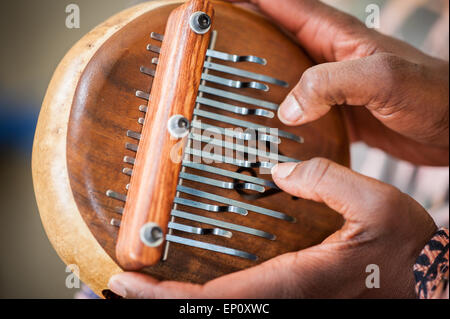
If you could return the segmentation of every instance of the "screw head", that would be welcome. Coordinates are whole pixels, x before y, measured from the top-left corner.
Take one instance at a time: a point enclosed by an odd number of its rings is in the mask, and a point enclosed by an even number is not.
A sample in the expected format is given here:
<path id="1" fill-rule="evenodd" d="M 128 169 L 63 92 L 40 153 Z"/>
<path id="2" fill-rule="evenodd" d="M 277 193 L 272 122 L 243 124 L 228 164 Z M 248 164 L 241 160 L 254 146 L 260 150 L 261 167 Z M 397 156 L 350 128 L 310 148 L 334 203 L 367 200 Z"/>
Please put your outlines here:
<path id="1" fill-rule="evenodd" d="M 190 124 L 187 118 L 186 118 L 181 115 L 174 115 L 169 119 L 168 124 L 168 130 L 172 137 L 177 138 L 182 138 L 188 134 L 189 132 Z"/>
<path id="2" fill-rule="evenodd" d="M 150 247 L 156 247 L 160 245 L 163 241 L 163 231 L 160 226 L 154 223 L 148 223 L 144 225 L 143 225 L 140 230 L 140 238 L 142 242 L 146 245 Z"/>
<path id="3" fill-rule="evenodd" d="M 200 29 L 204 30 L 209 28 L 211 24 L 211 19 L 207 14 L 203 13 L 197 16 L 197 22 Z"/>
<path id="4" fill-rule="evenodd" d="M 212 22 L 210 16 L 204 12 L 199 11 L 195 13 L 190 17 L 190 21 L 189 21 L 191 29 L 196 33 L 199 34 L 204 34 L 208 32 L 210 30 Z"/>

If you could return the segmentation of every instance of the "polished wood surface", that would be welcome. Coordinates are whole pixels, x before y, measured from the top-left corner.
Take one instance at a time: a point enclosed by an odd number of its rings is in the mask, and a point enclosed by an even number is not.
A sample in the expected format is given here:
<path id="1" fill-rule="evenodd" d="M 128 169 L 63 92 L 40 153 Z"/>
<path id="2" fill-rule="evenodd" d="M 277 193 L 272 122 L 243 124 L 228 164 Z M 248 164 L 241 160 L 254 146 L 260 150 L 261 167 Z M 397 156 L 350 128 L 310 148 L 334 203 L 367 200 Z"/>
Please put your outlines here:
<path id="1" fill-rule="evenodd" d="M 168 224 L 181 168 L 181 153 L 176 160 L 173 153 L 175 146 L 182 152 L 179 139 L 172 137 L 168 129 L 168 121 L 172 116 L 180 115 L 187 119 L 191 122 L 206 53 L 211 36 L 211 30 L 205 34 L 198 34 L 192 31 L 188 21 L 193 13 L 201 11 L 208 14 L 213 22 L 214 10 L 209 0 L 191 0 L 173 11 L 169 17 L 164 34 L 164 38 L 148 105 L 148 110 L 143 127 L 129 188 L 116 248 L 116 255 L 120 264 L 124 269 L 135 270 L 158 263 L 162 257 L 164 245 L 164 239 L 157 247 L 149 247 L 142 242 L 139 230 L 146 224 L 151 223 L 157 225 L 162 231 L 163 240 L 168 230 Z"/>
<path id="2" fill-rule="evenodd" d="M 151 32 L 164 33 L 168 15 L 177 5 L 157 6 L 142 13 L 119 28 L 115 28 L 115 21 L 105 24 L 115 31 L 96 48 L 78 75 L 70 68 L 62 68 L 58 72 L 77 78 L 76 89 L 71 99 L 70 116 L 61 124 L 63 136 L 67 138 L 65 146 L 60 148 L 65 157 L 52 153 L 58 160 L 67 159 L 66 177 L 61 177 L 70 188 L 77 211 L 71 210 L 71 214 L 82 217 L 95 242 L 89 245 L 98 245 L 111 259 L 116 261 L 115 247 L 118 229 L 110 224 L 111 218 L 121 219 L 114 209 L 124 204 L 105 196 L 106 190 L 111 189 L 125 194 L 129 177 L 120 172 L 124 166 L 123 155 L 135 157 L 136 153 L 124 149 L 125 142 L 136 142 L 125 136 L 128 129 L 139 132 L 141 128 L 136 119 L 143 116 L 138 107 L 143 101 L 135 96 L 136 89 L 150 92 L 153 79 L 139 72 L 140 65 L 150 66 L 150 61 L 155 55 L 145 50 Z M 171 243 L 167 260 L 142 270 L 156 278 L 188 281 L 201 283 L 221 275 L 249 267 L 280 254 L 305 248 L 320 242 L 342 225 L 342 219 L 338 214 L 321 204 L 294 198 L 284 193 L 276 193 L 259 198 L 247 193 L 241 194 L 231 189 L 220 194 L 233 199 L 284 212 L 296 218 L 295 224 L 250 212 L 247 216 L 224 214 L 212 216 L 217 219 L 263 230 L 276 235 L 277 239 L 273 241 L 236 232 L 231 239 L 212 237 L 202 237 L 174 232 L 185 237 L 255 253 L 260 257 L 256 262 Z M 245 94 L 277 103 L 281 102 L 303 73 L 312 63 L 297 45 L 263 17 L 225 3 L 214 1 L 215 15 L 214 27 L 218 32 L 216 50 L 245 55 L 250 54 L 267 58 L 268 64 L 264 66 L 247 63 L 238 64 L 223 63 L 251 71 L 266 74 L 286 81 L 290 84 L 289 88 L 272 86 L 270 92 L 257 92 L 246 88 Z M 346 129 L 338 109 L 334 109 L 327 116 L 316 122 L 300 127 L 286 127 L 276 119 L 265 119 L 253 116 L 245 119 L 257 123 L 282 129 L 303 136 L 306 142 L 302 144 L 286 140 L 278 147 L 281 154 L 303 160 L 318 156 L 326 157 L 345 165 L 349 165 L 349 150 Z M 90 261 L 98 267 L 94 252 L 90 254 L 84 250 L 74 238 L 63 240 L 69 231 L 67 224 L 59 231 L 52 229 L 48 234 L 59 253 L 65 252 L 65 262 L 71 260 L 83 252 L 91 256 Z M 84 263 L 80 273 L 87 273 L 85 281 L 98 290 L 107 280 L 111 273 L 94 272 L 98 277 L 95 281 L 88 265 Z M 61 215 L 64 206 L 54 209 L 41 198 L 40 210 L 45 224 L 51 224 L 50 220 Z M 185 185 L 206 191 L 212 191 L 209 187 L 186 181 Z M 186 211 L 210 217 L 208 213 L 196 209 L 183 207 Z M 40 151 L 38 157 L 49 166 L 51 161 L 43 158 L 47 153 Z M 201 224 L 177 219 L 177 221 L 196 226 Z M 40 179 L 53 179 L 55 175 L 45 176 L 39 173 Z M 221 164 L 221 168 L 237 170 L 229 165 Z M 40 143 L 40 147 L 52 148 L 51 144 Z M 258 174 L 252 170 L 244 170 L 243 173 Z M 224 125 L 214 121 L 209 122 L 218 126 Z M 48 135 L 57 133 L 53 131 L 45 131 Z M 58 196 L 58 191 L 54 190 L 52 196 Z M 270 175 L 262 175 L 266 179 L 270 179 Z M 53 116 L 52 121 L 61 120 Z M 40 194 L 46 187 L 40 187 Z M 230 90 L 237 93 L 241 90 Z"/>

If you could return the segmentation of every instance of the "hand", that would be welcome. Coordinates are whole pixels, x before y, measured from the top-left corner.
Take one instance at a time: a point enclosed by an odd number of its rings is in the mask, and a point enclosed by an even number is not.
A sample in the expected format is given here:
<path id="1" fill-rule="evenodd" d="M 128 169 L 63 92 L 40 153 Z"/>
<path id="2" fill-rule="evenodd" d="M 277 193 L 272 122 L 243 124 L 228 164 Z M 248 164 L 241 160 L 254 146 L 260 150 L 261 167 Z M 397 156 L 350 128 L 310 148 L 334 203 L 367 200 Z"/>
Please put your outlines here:
<path id="1" fill-rule="evenodd" d="M 301 45 L 319 65 L 312 67 L 305 72 L 296 86 L 281 105 L 278 114 L 281 121 L 288 125 L 299 125 L 313 121 L 323 116 L 334 106 L 343 106 L 352 141 L 363 141 L 371 146 L 380 148 L 394 156 L 420 165 L 440 165 L 447 166 L 449 162 L 449 63 L 428 56 L 407 44 L 367 28 L 355 18 L 334 9 L 316 0 L 253 0 L 236 2 L 250 2 L 285 29 L 295 35 Z"/>
<path id="2" fill-rule="evenodd" d="M 124 273 L 113 276 L 109 284 L 111 290 L 120 295 L 129 298 L 327 298 L 381 297 L 388 298 L 406 298 L 415 296 L 414 289 L 413 265 L 420 252 L 436 231 L 436 226 L 425 210 L 411 198 L 391 186 L 358 174 L 346 168 L 325 159 L 313 159 L 300 163 L 287 163 L 276 166 L 273 171 L 273 179 L 281 189 L 295 196 L 323 203 L 342 214 L 346 221 L 342 229 L 328 237 L 322 244 L 303 250 L 279 256 L 252 268 L 227 275 L 209 282 L 204 285 L 166 281 L 160 282 L 144 274 L 132 273 Z M 365 271 L 368 264 L 377 264 L 380 270 L 380 289 L 368 289 L 365 284 L 368 275 Z"/>

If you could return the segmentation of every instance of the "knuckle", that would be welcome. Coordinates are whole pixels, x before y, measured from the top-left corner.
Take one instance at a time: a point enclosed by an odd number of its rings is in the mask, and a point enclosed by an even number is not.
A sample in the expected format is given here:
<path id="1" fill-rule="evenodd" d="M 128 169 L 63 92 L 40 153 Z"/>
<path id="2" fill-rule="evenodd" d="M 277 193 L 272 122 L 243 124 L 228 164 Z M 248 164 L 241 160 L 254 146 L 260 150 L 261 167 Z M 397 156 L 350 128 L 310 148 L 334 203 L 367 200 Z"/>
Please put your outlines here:
<path id="1" fill-rule="evenodd" d="M 309 160 L 305 171 L 306 182 L 312 185 L 311 189 L 314 194 L 317 190 L 326 176 L 332 163 L 330 160 L 323 158 L 314 158 Z"/>
<path id="2" fill-rule="evenodd" d="M 409 67 L 411 63 L 402 58 L 397 56 L 393 54 L 385 53 L 382 53 L 374 55 L 374 61 L 376 69 L 380 71 L 384 81 L 388 81 L 387 85 L 398 83 L 399 80 L 403 80 L 406 76 L 406 71 Z"/>
<path id="3" fill-rule="evenodd" d="M 318 97 L 322 95 L 323 88 L 327 87 L 326 78 L 326 72 L 323 71 L 321 67 L 317 66 L 308 69 L 304 72 L 301 78 L 300 83 L 300 87 L 301 93 L 303 97 L 312 98 Z"/>

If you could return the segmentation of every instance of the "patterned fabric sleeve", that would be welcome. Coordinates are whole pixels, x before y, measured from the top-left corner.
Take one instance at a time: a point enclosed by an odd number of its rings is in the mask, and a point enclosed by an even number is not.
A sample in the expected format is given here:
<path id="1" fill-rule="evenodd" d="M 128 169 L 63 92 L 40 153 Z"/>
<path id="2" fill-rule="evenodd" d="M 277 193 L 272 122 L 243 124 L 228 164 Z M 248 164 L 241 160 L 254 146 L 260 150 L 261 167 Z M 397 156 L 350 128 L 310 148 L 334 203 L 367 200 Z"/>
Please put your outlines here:
<path id="1" fill-rule="evenodd" d="M 449 230 L 441 227 L 435 234 L 422 251 L 417 259 L 413 269 L 416 282 L 416 293 L 418 298 L 423 299 L 440 298 L 436 294 L 442 294 L 438 292 L 445 291 L 448 285 L 449 275 Z"/>

